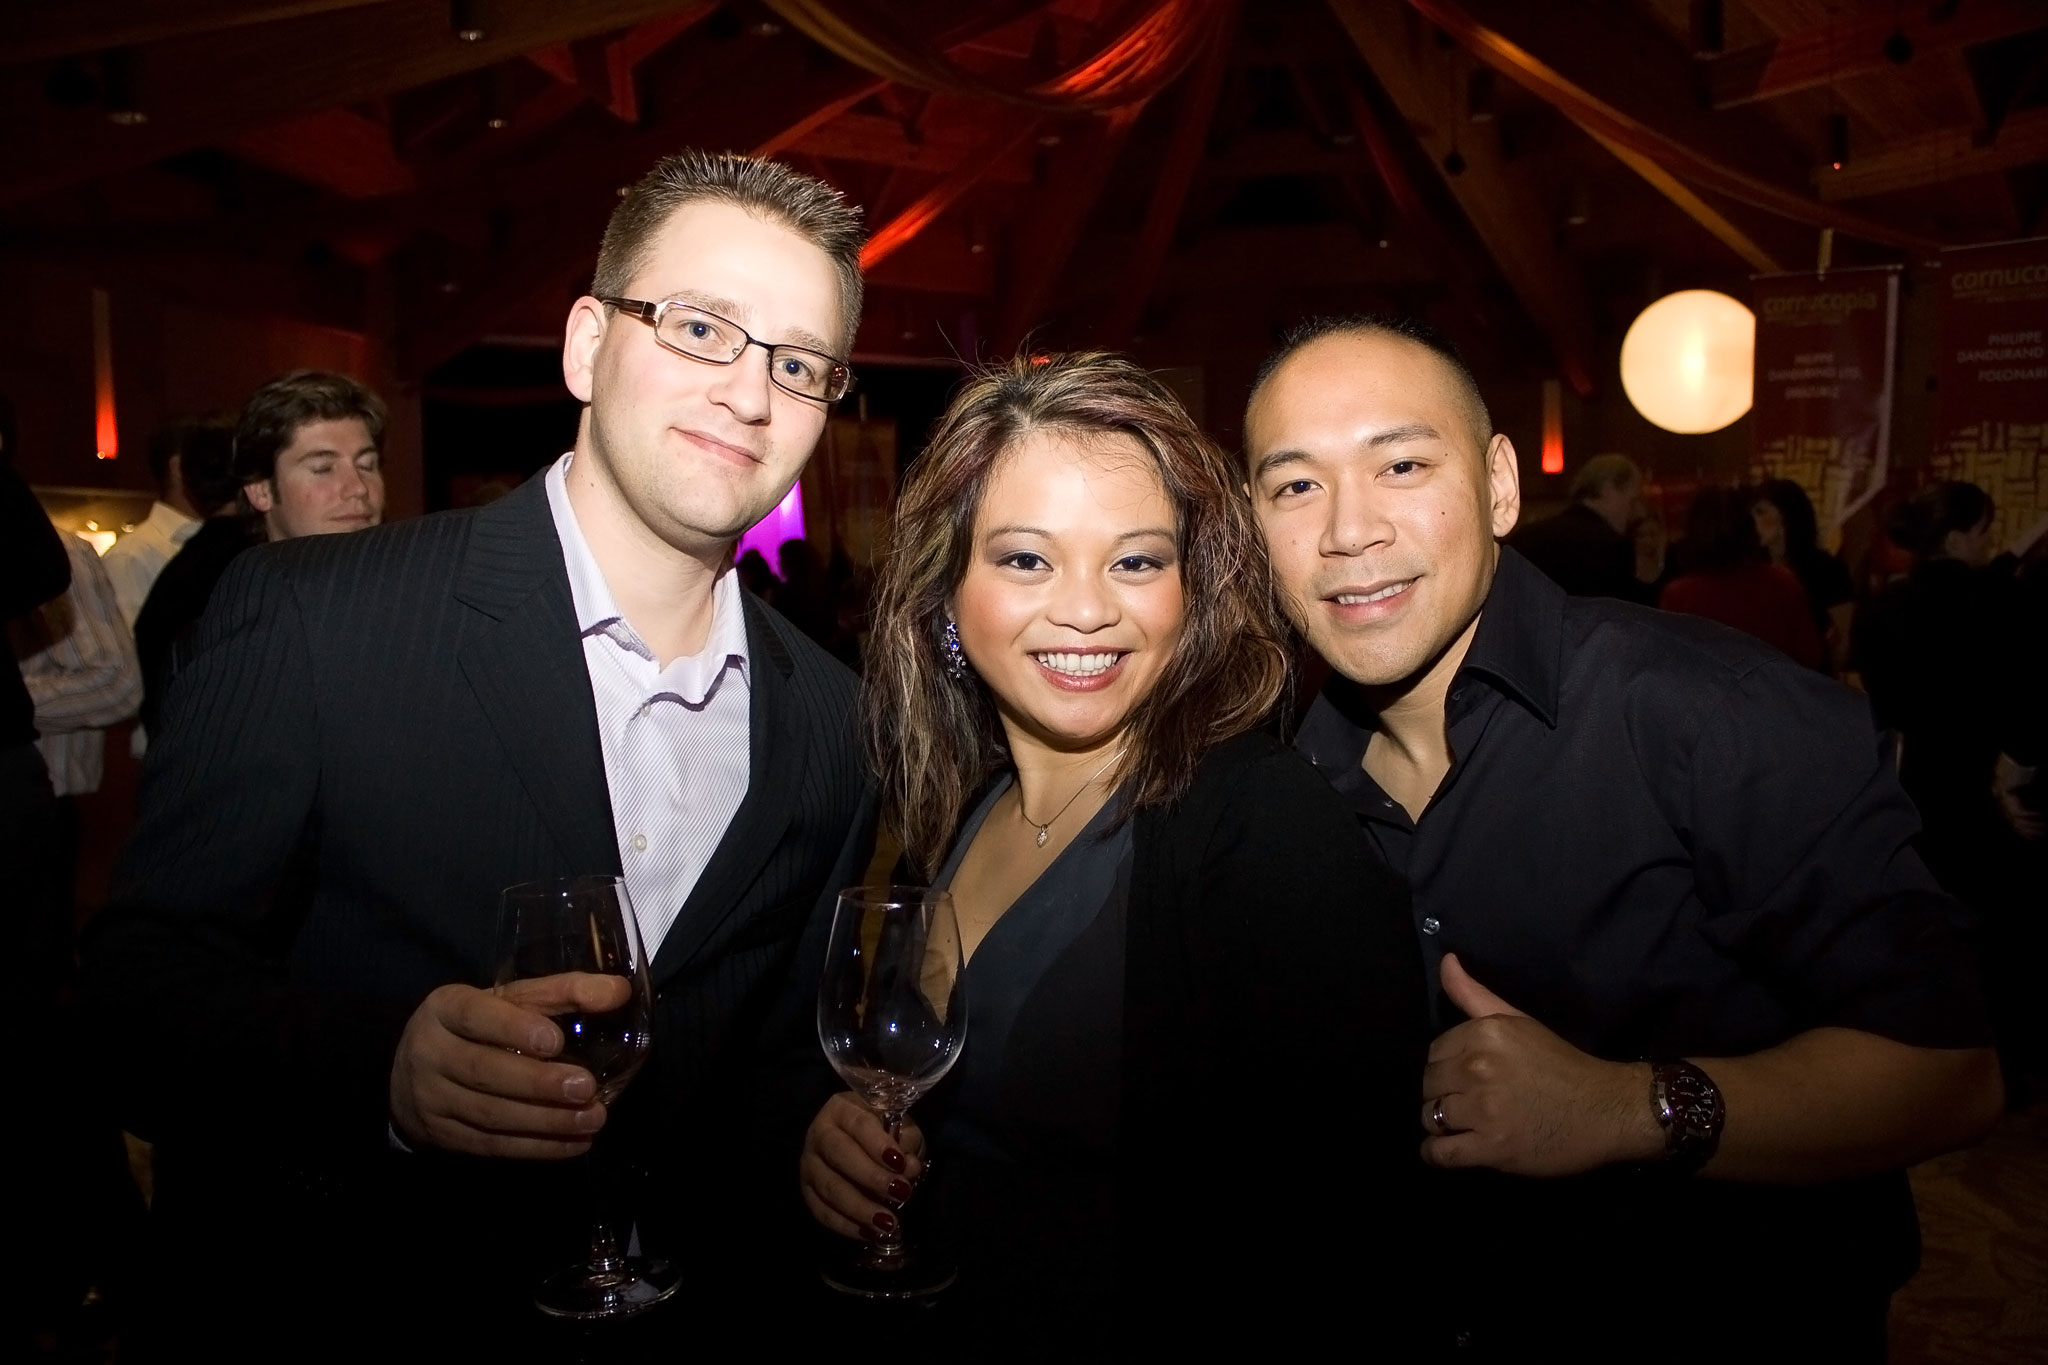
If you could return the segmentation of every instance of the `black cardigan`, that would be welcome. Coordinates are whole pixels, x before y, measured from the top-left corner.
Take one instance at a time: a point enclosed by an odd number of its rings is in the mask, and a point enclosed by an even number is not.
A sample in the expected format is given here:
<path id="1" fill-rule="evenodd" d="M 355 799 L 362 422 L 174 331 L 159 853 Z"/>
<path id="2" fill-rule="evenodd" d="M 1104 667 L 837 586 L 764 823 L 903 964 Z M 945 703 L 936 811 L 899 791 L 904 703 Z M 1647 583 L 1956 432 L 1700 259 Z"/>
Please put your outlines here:
<path id="1" fill-rule="evenodd" d="M 1436 1317 L 1421 1300 L 1416 1249 L 1423 1209 L 1419 1077 L 1428 1043 L 1424 982 L 1405 884 L 1381 863 L 1355 818 L 1308 762 L 1261 733 L 1213 749 L 1179 803 L 1137 814 L 1127 936 L 1124 1061 L 1118 1192 L 1126 1353 L 1154 1349 L 1177 1337 L 1211 1350 L 1228 1341 L 1320 1347 L 1332 1338 L 1394 1360 Z"/>

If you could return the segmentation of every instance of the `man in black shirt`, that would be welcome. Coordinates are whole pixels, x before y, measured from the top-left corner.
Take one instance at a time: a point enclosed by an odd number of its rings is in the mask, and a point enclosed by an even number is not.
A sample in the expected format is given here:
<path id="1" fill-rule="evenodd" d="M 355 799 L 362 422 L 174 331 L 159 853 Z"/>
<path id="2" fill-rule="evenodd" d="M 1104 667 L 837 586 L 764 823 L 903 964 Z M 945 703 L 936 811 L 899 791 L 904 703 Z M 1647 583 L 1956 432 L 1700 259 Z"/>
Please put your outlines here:
<path id="1" fill-rule="evenodd" d="M 1501 1358 L 1713 1357 L 1760 1348 L 1775 1358 L 1882 1360 L 1887 1296 L 1915 1267 L 1918 1241 L 1903 1167 L 1981 1136 L 2001 1103 L 1968 926 L 1909 849 L 1915 814 L 1881 759 L 1857 697 L 1728 629 L 1616 602 L 1570 598 L 1501 542 L 1520 511 L 1516 459 L 1454 351 L 1423 327 L 1391 319 L 1346 319 L 1305 328 L 1261 375 L 1245 421 L 1252 497 L 1297 622 L 1339 676 L 1307 713 L 1297 743 L 1351 800 L 1387 858 L 1410 879 L 1440 1027 L 1417 1098 L 1425 1161 L 1446 1171 L 1420 1254 L 1439 1260 L 1446 1326 L 1476 1355 Z"/>
<path id="2" fill-rule="evenodd" d="M 1592 456 L 1578 471 L 1571 486 L 1572 501 L 1564 510 L 1548 518 L 1520 526 L 1511 539 L 1513 547 L 1572 596 L 1610 597 L 1654 605 L 1658 585 L 1638 577 L 1636 549 L 1631 529 L 1645 514 L 1640 470 L 1625 454 L 1609 453 Z"/>

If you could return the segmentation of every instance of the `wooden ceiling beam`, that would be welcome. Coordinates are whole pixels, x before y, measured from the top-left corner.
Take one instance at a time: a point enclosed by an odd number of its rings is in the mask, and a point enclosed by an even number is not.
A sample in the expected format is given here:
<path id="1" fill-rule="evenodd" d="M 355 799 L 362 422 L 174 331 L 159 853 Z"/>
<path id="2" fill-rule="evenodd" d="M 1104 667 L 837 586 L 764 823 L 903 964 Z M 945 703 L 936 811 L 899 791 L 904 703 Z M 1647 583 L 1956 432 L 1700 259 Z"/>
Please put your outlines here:
<path id="1" fill-rule="evenodd" d="M 884 115 L 848 113 L 814 130 L 790 148 L 794 152 L 816 157 L 947 175 L 959 169 L 980 143 L 982 124 L 962 117 L 933 120 L 914 140 L 901 120 Z M 1029 147 L 1019 148 L 984 167 L 980 177 L 987 182 L 1029 184 L 1033 179 L 1035 157 Z"/>
<path id="2" fill-rule="evenodd" d="M 1653 160 L 1596 133 L 1590 133 L 1593 139 L 1752 268 L 1762 273 L 1783 273 L 1786 267 L 1746 232 Z"/>
<path id="3" fill-rule="evenodd" d="M 80 55 L 320 14 L 389 3 L 393 0 L 17 0 L 0 15 L 0 65 Z"/>
<path id="4" fill-rule="evenodd" d="M 637 124 L 641 116 L 635 75 L 640 64 L 713 12 L 706 6 L 649 20 L 616 37 L 552 44 L 525 54 L 529 62 L 563 84 L 577 89 L 625 123 Z"/>
<path id="5" fill-rule="evenodd" d="M 1936 19 L 1932 13 L 1942 7 L 1923 4 L 1894 5 L 1863 18 L 1848 18 L 1798 29 L 1769 42 L 1711 59 L 1705 65 L 1705 81 L 1711 107 L 1723 110 L 1878 71 L 1903 69 L 1886 54 L 1886 44 L 1898 33 L 1911 43 L 1914 59 L 2013 36 L 2048 24 L 2040 0 L 1962 0 L 1951 17 Z"/>
<path id="6" fill-rule="evenodd" d="M 1461 137 L 1463 83 L 1449 53 L 1437 47 L 1423 25 L 1401 0 L 1330 0 L 1330 7 L 1373 74 L 1423 144 L 1434 167 L 1488 249 L 1503 276 L 1549 345 L 1559 374 L 1583 397 L 1595 393 L 1594 328 L 1587 291 L 1574 263 L 1556 246 L 1554 216 L 1532 185 L 1503 154 L 1497 137 L 1482 129 Z M 1454 173 L 1445 163 L 1455 151 L 1464 166 Z"/>
<path id="7" fill-rule="evenodd" d="M 1500 322 L 1478 285 L 1475 262 L 1465 260 L 1461 233 L 1454 244 L 1453 235 L 1443 231 L 1435 215 L 1429 210 L 1395 142 L 1363 90 L 1346 81 L 1342 91 L 1354 134 L 1359 140 L 1389 201 L 1402 221 L 1418 255 L 1429 262 L 1434 276 L 1445 283 L 1456 300 L 1477 326 L 1492 332 Z"/>
<path id="8" fill-rule="evenodd" d="M 645 125 L 598 146 L 581 139 L 507 170 L 513 182 L 538 189 L 511 218 L 515 235 L 501 251 L 465 262 L 456 292 L 444 293 L 441 280 L 424 279 L 402 304 L 404 373 L 417 378 L 462 350 L 543 293 L 567 291 L 588 280 L 604 225 L 617 201 L 616 187 L 637 181 L 660 157 L 689 145 L 745 148 L 770 156 L 880 88 L 880 79 L 834 59 L 823 59 L 800 37 L 785 35 L 754 44 L 738 63 L 723 49 L 692 53 L 678 75 L 732 91 L 731 100 L 661 110 Z"/>
<path id="9" fill-rule="evenodd" d="M 1010 112 L 1001 117 L 996 126 L 959 167 L 875 229 L 860 255 L 863 270 L 872 268 L 907 245 L 979 183 L 987 168 L 1028 144 L 1040 121 L 1034 114 Z"/>
<path id="10" fill-rule="evenodd" d="M 332 106 L 354 104 L 510 60 L 536 48 L 603 34 L 641 22 L 711 6 L 703 0 L 589 0 L 570 6 L 554 0 L 490 0 L 487 29 L 481 41 L 460 42 L 450 30 L 448 6 L 440 0 L 391 0 L 382 4 L 310 14 L 273 23 L 179 37 L 147 47 L 137 54 L 135 81 L 138 102 L 149 121 L 136 127 L 111 127 L 94 111 L 53 111 L 43 92 L 43 72 L 30 67 L 0 71 L 0 121 L 14 134 L 0 144 L 0 201 L 26 198 L 228 139 L 239 132 Z"/>
<path id="11" fill-rule="evenodd" d="M 1214 0 L 1224 11 L 1204 19 L 1214 25 L 1203 51 L 1196 56 L 1190 70 L 1180 79 L 1180 102 L 1170 140 L 1155 171 L 1145 217 L 1126 268 L 1102 325 L 1102 343 L 1112 348 L 1128 347 L 1173 244 L 1175 232 L 1205 150 L 1228 64 L 1232 37 L 1236 30 L 1236 0 Z"/>
<path id="12" fill-rule="evenodd" d="M 2001 172 L 2048 159 L 2048 108 L 2021 111 L 2007 116 L 1994 139 L 1987 141 L 1973 128 L 1952 128 L 1866 151 L 1852 148 L 1852 157 L 1839 171 L 1825 165 L 1814 169 L 1813 180 L 1824 201 L 1835 202 L 1936 185 L 1967 177 Z"/>
<path id="13" fill-rule="evenodd" d="M 418 186 L 414 170 L 399 159 L 392 145 L 390 127 L 345 108 L 323 110 L 236 135 L 226 147 L 244 159 L 352 199 L 369 199 L 410 191 Z"/>
<path id="14" fill-rule="evenodd" d="M 1049 149 L 1046 178 L 1029 213 L 1019 215 L 1013 224 L 1006 251 L 1008 278 L 991 341 L 998 356 L 1014 352 L 1043 320 L 1043 311 L 1071 257 L 1142 107 L 1124 107 L 1070 129 L 1059 146 Z"/>
<path id="15" fill-rule="evenodd" d="M 1884 221 L 1838 208 L 1749 168 L 1747 160 L 1706 154 L 1593 92 L 1497 28 L 1479 20 L 1458 0 L 1405 0 L 1411 10 L 1444 31 L 1476 59 L 1544 101 L 1588 133 L 1626 147 L 1698 190 L 1706 190 L 1796 222 L 1877 243 L 1916 250 L 1937 249 L 1938 241 Z M 1328 0 L 1340 14 L 1359 7 L 1360 0 Z M 1657 104 L 1643 108 L 1651 118 L 1663 113 Z M 1555 43 L 1565 41 L 1562 32 L 1548 34 Z"/>

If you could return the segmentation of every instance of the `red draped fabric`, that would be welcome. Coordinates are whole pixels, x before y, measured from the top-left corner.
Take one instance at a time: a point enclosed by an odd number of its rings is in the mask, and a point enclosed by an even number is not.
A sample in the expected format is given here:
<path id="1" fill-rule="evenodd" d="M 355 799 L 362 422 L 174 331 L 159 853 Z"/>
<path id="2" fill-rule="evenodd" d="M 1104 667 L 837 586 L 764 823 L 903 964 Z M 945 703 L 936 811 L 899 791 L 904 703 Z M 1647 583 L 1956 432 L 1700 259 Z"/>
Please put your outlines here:
<path id="1" fill-rule="evenodd" d="M 886 0 L 765 0 L 769 7 L 805 35 L 852 63 L 903 86 L 995 100 L 1057 115 L 1096 112 L 1142 103 L 1179 75 L 1200 49 L 1218 14 L 1228 14 L 1232 8 L 1193 0 L 1157 0 L 1100 50 L 1060 76 L 1028 86 L 1007 85 L 961 66 L 924 39 L 905 33 L 891 18 Z"/>

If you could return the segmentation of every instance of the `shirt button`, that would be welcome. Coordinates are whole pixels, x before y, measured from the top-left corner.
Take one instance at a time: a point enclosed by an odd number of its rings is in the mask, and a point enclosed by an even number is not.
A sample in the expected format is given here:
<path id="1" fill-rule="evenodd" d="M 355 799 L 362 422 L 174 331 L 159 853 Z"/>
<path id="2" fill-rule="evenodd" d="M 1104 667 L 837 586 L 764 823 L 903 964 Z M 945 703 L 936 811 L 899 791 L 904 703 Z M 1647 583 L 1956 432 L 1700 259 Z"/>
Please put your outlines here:
<path id="1" fill-rule="evenodd" d="M 1430 916 L 1423 919 L 1421 923 L 1422 933 L 1429 935 L 1435 935 L 1440 930 L 1440 922 L 1436 917 Z"/>
<path id="2" fill-rule="evenodd" d="M 643 852 L 647 849 L 648 840 L 644 834 L 635 834 L 630 842 L 635 852 Z"/>

